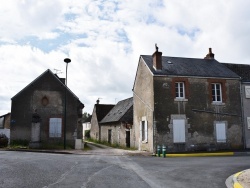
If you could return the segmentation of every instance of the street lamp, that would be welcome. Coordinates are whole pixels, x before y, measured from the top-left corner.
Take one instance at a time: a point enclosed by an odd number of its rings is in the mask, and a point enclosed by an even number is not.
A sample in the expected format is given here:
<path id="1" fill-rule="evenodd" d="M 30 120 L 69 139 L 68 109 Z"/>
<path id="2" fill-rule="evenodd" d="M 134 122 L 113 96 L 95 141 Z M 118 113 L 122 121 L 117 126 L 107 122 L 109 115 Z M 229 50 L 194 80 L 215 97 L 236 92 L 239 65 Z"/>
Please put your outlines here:
<path id="1" fill-rule="evenodd" d="M 65 86 L 66 84 L 65 91 L 65 103 L 64 108 L 65 106 L 64 113 L 64 149 L 66 149 L 66 122 L 67 116 L 66 117 L 67 112 L 66 114 L 67 110 L 66 112 L 67 106 L 66 108 L 67 104 L 67 71 L 68 63 L 72 62 L 71 61 L 71 59 L 67 58 L 65 58 L 64 61 L 66 64 L 66 73 Z"/>

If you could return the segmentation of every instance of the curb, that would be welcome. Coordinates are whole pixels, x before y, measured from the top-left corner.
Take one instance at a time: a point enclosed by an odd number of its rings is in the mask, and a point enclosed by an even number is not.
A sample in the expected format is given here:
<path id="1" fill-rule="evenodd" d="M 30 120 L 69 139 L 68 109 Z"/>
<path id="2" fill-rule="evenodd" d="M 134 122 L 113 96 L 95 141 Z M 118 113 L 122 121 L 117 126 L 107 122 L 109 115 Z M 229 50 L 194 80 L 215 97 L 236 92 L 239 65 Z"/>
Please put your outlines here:
<path id="1" fill-rule="evenodd" d="M 240 171 L 242 172 L 239 172 L 233 175 L 233 188 L 245 188 L 237 181 L 237 177 L 241 174 L 245 172 L 244 171 Z"/>
<path id="2" fill-rule="evenodd" d="M 219 152 L 221 153 L 217 152 L 219 153 L 195 153 L 179 154 L 166 154 L 166 157 L 200 157 L 215 156 L 233 156 L 236 154 L 233 152 Z M 163 157 L 163 154 L 160 154 L 160 157 Z M 154 155 L 157 157 L 158 157 L 158 155 Z"/>

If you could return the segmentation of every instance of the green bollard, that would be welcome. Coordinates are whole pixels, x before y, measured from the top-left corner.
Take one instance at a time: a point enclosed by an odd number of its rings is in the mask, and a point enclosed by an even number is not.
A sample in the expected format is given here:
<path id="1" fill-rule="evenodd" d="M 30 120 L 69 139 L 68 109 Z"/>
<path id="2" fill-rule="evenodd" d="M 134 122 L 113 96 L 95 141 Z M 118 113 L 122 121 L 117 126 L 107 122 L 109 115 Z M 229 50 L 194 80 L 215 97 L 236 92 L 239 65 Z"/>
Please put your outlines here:
<path id="1" fill-rule="evenodd" d="M 161 151 L 161 146 L 159 145 L 157 145 L 157 153 L 158 157 L 160 157 Z"/>
<path id="2" fill-rule="evenodd" d="M 164 159 L 166 156 L 166 146 L 164 145 L 162 145 L 162 152 Z"/>

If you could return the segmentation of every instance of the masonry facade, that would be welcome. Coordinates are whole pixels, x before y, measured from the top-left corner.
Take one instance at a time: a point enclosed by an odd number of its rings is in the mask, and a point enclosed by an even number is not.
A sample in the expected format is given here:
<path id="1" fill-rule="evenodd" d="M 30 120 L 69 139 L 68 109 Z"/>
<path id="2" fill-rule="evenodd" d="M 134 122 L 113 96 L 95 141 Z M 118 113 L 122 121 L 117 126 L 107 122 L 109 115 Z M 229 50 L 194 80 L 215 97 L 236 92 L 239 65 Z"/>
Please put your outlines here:
<path id="1" fill-rule="evenodd" d="M 134 139 L 133 134 L 133 99 L 132 97 L 118 102 L 100 122 L 101 138 L 102 141 L 105 141 L 111 144 L 126 147 L 131 147 L 131 143 Z"/>
<path id="2" fill-rule="evenodd" d="M 163 56 L 156 47 L 156 51 L 152 56 L 144 55 L 140 56 L 133 89 L 134 99 L 134 116 L 135 138 L 135 146 L 141 150 L 145 150 L 155 152 L 157 145 L 166 145 L 169 152 L 174 151 L 214 150 L 227 149 L 239 149 L 243 147 L 242 135 L 241 110 L 241 101 L 240 90 L 241 85 L 239 76 L 225 66 L 214 59 L 214 55 L 210 49 L 208 55 L 203 59 L 171 57 Z"/>
<path id="3" fill-rule="evenodd" d="M 83 105 L 75 94 L 70 91 L 65 84 L 64 79 L 60 79 L 57 75 L 53 74 L 51 70 L 48 69 L 12 98 L 11 113 L 11 141 L 22 140 L 30 141 L 31 133 L 32 116 L 36 113 L 39 117 L 40 127 L 40 137 L 42 144 L 46 145 L 49 144 L 63 144 L 64 140 L 64 134 L 65 132 L 67 145 L 74 147 L 75 138 L 82 138 L 82 125 L 81 121 Z M 67 102 L 66 125 L 66 130 L 64 130 L 65 120 L 65 98 Z"/>

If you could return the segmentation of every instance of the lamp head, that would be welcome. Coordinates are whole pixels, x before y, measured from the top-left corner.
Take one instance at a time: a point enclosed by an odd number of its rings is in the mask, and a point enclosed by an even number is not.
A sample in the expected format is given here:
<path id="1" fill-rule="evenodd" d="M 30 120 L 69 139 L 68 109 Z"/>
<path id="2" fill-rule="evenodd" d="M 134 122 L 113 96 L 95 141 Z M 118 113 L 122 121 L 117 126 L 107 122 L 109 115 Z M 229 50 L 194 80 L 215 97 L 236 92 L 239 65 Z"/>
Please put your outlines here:
<path id="1" fill-rule="evenodd" d="M 67 58 L 66 59 L 65 57 L 64 62 L 68 64 L 69 63 L 71 62 L 71 59 Z"/>

